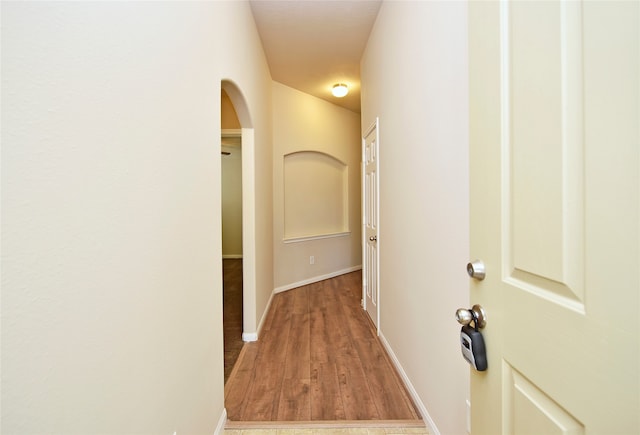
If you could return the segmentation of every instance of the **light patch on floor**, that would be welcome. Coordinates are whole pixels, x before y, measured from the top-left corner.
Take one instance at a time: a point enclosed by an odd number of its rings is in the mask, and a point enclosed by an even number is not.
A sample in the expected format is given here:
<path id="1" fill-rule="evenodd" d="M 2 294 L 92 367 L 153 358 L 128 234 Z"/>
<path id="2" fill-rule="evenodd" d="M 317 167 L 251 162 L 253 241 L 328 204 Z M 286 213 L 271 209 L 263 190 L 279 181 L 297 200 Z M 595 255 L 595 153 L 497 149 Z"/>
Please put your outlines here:
<path id="1" fill-rule="evenodd" d="M 344 429 L 334 428 L 326 428 L 324 429 L 314 428 L 308 429 L 247 429 L 245 430 L 231 429 L 224 430 L 223 435 L 327 435 L 331 434 L 336 435 L 397 435 L 408 434 L 429 435 L 427 428 L 348 428 Z"/>

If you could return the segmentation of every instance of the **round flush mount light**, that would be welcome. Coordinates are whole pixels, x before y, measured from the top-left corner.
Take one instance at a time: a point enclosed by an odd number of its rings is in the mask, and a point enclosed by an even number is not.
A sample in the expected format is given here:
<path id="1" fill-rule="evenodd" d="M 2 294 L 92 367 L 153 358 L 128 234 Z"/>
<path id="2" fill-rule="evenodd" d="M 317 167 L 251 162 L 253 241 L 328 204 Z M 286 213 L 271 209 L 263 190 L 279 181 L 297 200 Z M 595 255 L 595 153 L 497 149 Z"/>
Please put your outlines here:
<path id="1" fill-rule="evenodd" d="M 341 83 L 339 84 L 335 84 L 332 89 L 332 94 L 336 97 L 341 98 L 347 95 L 348 91 L 348 86 L 345 84 Z"/>

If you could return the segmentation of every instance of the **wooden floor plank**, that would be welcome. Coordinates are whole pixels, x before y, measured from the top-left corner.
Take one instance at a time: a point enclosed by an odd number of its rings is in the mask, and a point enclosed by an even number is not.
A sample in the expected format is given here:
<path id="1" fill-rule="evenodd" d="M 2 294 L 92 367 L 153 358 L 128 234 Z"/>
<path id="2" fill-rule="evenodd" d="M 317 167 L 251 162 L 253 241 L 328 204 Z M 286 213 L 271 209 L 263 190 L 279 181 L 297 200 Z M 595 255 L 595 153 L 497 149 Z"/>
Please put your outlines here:
<path id="1" fill-rule="evenodd" d="M 261 332 L 263 336 L 267 334 L 271 329 L 274 321 L 281 311 L 278 306 L 282 298 L 277 295 L 275 295 L 272 300 L 271 305 L 269 309 L 265 314 L 265 318 L 263 322 Z"/>
<path id="2" fill-rule="evenodd" d="M 331 284 L 331 280 L 322 281 L 322 286 L 319 291 L 312 292 L 310 303 L 311 325 L 311 360 L 318 362 L 336 362 L 336 355 L 350 351 L 351 343 L 345 330 L 346 320 L 343 312 L 340 308 L 338 299 Z"/>
<path id="3" fill-rule="evenodd" d="M 243 318 L 242 314 L 243 294 L 242 272 L 243 268 L 242 259 L 223 259 L 223 324 L 225 383 L 228 379 L 230 374 L 243 346 L 242 335 L 242 326 Z"/>
<path id="4" fill-rule="evenodd" d="M 330 343 L 328 322 L 327 315 L 327 310 L 322 295 L 322 285 L 315 285 L 309 289 L 309 294 L 310 300 L 309 304 L 310 316 L 310 360 L 316 362 L 329 362 L 331 355 L 331 350 L 328 345 Z"/>
<path id="5" fill-rule="evenodd" d="M 401 386 L 397 376 L 392 369 L 389 363 L 386 355 L 379 342 L 373 338 L 368 340 L 357 340 L 355 344 L 362 362 L 364 371 L 367 375 L 367 381 L 375 403 L 379 412 L 384 415 L 383 419 L 413 419 L 418 418 L 417 413 L 412 405 L 407 393 Z"/>
<path id="6" fill-rule="evenodd" d="M 281 394 L 278 406 L 277 421 L 306 421 L 311 420 L 311 413 L 310 402 L 311 398 L 310 389 L 310 379 L 286 379 L 283 381 Z"/>
<path id="7" fill-rule="evenodd" d="M 341 393 L 343 400 L 346 418 L 350 420 L 371 419 L 381 418 L 373 399 L 364 369 L 354 343 L 358 340 L 371 339 L 373 332 L 360 305 L 360 298 L 348 284 L 354 280 L 348 280 L 341 276 L 331 281 L 332 291 L 335 295 L 335 302 L 341 318 L 342 327 L 349 342 L 337 356 L 337 371 Z"/>
<path id="8" fill-rule="evenodd" d="M 349 335 L 353 340 L 364 339 L 368 339 L 376 334 L 372 327 L 372 323 L 368 318 L 361 305 L 361 289 L 356 293 L 353 288 L 349 288 L 348 281 L 345 284 L 345 291 L 339 292 L 339 301 L 341 308 L 345 314 L 345 318 L 349 320 L 347 325 L 349 328 Z M 361 284 L 361 279 L 357 281 Z"/>
<path id="9" fill-rule="evenodd" d="M 331 362 L 326 363 L 322 362 L 311 362 L 311 420 L 345 420 L 346 416 L 344 410 L 340 388 L 337 377 L 337 372 L 335 364 Z"/>
<path id="10" fill-rule="evenodd" d="M 257 343 L 245 343 L 237 362 L 238 367 L 235 367 L 225 387 L 225 404 L 227 411 L 229 420 L 241 421 L 245 410 L 247 406 L 248 395 L 254 375 L 257 356 L 259 347 Z"/>
<path id="11" fill-rule="evenodd" d="M 290 292 L 279 293 L 273 302 L 277 302 L 274 319 L 271 324 L 269 330 L 263 331 L 260 348 L 259 357 L 264 359 L 272 364 L 284 364 L 286 357 L 287 347 L 289 335 L 291 328 L 292 309 L 294 300 L 294 294 Z"/>
<path id="12" fill-rule="evenodd" d="M 309 313 L 304 314 L 293 314 L 291 317 L 291 329 L 287 344 L 286 353 L 286 357 L 284 361 L 285 370 L 283 375 L 287 379 L 310 379 L 310 334 Z"/>
<path id="13" fill-rule="evenodd" d="M 292 292 L 294 295 L 293 309 L 292 312 L 294 314 L 309 314 L 309 296 L 310 286 L 307 285 L 299 288 Z"/>
<path id="14" fill-rule="evenodd" d="M 373 399 L 362 365 L 357 357 L 342 356 L 338 357 L 336 366 L 339 385 L 346 419 L 349 420 L 359 420 L 380 419 L 380 414 Z"/>
<path id="15" fill-rule="evenodd" d="M 251 385 L 246 396 L 246 406 L 243 410 L 241 420 L 250 421 L 269 421 L 276 420 L 278 411 L 282 387 L 284 367 L 281 363 L 274 363 L 268 359 L 258 357 L 256 361 L 255 368 L 251 381 Z"/>

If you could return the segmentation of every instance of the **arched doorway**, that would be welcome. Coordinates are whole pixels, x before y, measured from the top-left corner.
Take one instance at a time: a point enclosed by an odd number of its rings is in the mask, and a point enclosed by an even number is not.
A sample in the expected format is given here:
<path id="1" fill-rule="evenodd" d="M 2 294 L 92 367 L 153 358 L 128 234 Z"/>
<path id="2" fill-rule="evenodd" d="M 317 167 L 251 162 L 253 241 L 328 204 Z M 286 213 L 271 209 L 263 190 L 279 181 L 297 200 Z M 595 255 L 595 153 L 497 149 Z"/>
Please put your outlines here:
<path id="1" fill-rule="evenodd" d="M 242 164 L 241 127 L 232 103 L 226 92 L 222 89 L 221 94 L 221 203 L 222 247 L 223 307 L 224 374 L 224 378 L 226 383 L 243 347 L 242 335 L 243 329 L 243 293 L 242 204 Z"/>
<path id="2" fill-rule="evenodd" d="M 253 161 L 254 157 L 254 135 L 252 122 L 244 96 L 236 84 L 229 80 L 222 80 L 221 85 L 221 132 L 220 151 L 231 153 L 235 148 L 233 142 L 238 141 L 237 147 L 240 157 L 239 165 L 241 174 L 239 178 L 241 182 L 240 194 L 241 208 L 241 248 L 231 249 L 240 252 L 242 272 L 241 282 L 242 286 L 241 294 L 242 306 L 241 320 L 242 324 L 241 335 L 242 341 L 253 341 L 257 340 L 256 316 L 255 225 L 255 201 Z M 224 107 L 226 103 L 230 103 L 236 123 L 229 128 L 227 117 L 229 109 Z M 223 175 L 222 185 L 225 189 L 225 180 Z M 223 318 L 228 317 L 223 312 Z M 225 344 L 225 354 L 228 349 Z M 233 252 L 229 256 L 235 256 Z"/>

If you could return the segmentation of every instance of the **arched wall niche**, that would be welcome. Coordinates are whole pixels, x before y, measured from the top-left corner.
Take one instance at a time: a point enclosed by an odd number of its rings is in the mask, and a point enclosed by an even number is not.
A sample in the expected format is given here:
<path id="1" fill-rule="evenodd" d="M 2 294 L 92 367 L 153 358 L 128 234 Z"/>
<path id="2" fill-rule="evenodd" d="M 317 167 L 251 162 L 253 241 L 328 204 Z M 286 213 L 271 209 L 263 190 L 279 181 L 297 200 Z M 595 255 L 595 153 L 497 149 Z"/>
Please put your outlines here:
<path id="1" fill-rule="evenodd" d="M 284 236 L 285 242 L 293 242 L 302 239 L 329 237 L 349 232 L 348 181 L 348 165 L 344 162 L 329 154 L 317 151 L 297 151 L 285 155 L 283 164 L 284 176 Z"/>

